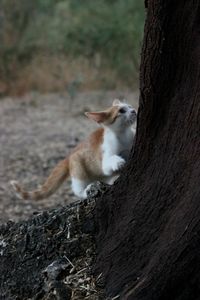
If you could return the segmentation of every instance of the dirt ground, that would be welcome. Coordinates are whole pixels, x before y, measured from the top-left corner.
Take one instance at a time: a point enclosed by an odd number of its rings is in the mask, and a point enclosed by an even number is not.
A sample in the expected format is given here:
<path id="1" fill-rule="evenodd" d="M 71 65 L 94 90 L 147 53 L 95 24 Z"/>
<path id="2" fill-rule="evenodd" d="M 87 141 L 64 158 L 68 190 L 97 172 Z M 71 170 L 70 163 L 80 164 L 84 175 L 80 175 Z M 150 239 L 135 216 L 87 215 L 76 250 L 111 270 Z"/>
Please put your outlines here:
<path id="1" fill-rule="evenodd" d="M 98 126 L 84 116 L 85 111 L 101 109 L 108 107 L 114 98 L 126 98 L 128 103 L 133 104 L 137 109 L 138 98 L 138 94 L 130 92 L 102 92 L 86 92 L 77 94 L 75 98 L 71 99 L 68 94 L 54 94 L 42 95 L 35 93 L 31 93 L 23 97 L 17 98 L 13 98 L 7 97 L 0 100 L 0 223 L 6 222 L 10 219 L 14 221 L 26 219 L 34 213 L 55 207 L 64 206 L 78 199 L 72 193 L 69 180 L 52 196 L 48 199 L 39 202 L 23 201 L 18 199 L 13 192 L 9 184 L 10 180 L 17 180 L 27 188 L 31 189 L 42 183 L 56 163 L 65 157 L 73 148 L 76 144 L 82 140 Z"/>

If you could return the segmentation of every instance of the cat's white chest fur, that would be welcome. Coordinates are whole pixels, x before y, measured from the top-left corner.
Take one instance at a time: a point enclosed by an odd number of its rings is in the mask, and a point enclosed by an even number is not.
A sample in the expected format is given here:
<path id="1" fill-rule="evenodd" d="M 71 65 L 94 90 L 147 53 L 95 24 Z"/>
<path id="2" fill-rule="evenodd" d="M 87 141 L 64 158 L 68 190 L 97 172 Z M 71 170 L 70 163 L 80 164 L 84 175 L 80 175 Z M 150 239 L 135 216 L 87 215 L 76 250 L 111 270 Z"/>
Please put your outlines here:
<path id="1" fill-rule="evenodd" d="M 123 132 L 122 130 L 117 132 L 111 130 L 106 128 L 105 130 L 103 143 L 102 146 L 102 169 L 104 174 L 108 176 L 112 176 L 113 172 L 119 171 L 122 168 L 125 163 L 125 160 L 123 154 L 124 152 L 129 153 L 130 149 L 132 145 L 134 135 L 131 129 L 132 128 L 126 128 Z M 127 154 L 126 153 L 126 158 L 127 158 Z"/>

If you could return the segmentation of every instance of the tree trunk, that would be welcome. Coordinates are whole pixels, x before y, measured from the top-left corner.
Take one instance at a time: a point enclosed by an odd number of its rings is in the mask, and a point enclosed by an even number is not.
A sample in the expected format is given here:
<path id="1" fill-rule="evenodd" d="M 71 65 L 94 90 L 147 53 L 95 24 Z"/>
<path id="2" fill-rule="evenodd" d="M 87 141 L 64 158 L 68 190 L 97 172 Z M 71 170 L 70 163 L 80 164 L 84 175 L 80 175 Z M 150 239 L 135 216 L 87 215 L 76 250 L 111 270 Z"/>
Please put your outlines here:
<path id="1" fill-rule="evenodd" d="M 98 254 L 96 265 L 96 274 L 102 273 L 107 295 L 115 296 L 119 294 L 121 299 L 147 300 L 156 299 L 169 300 L 180 299 L 195 300 L 200 299 L 200 164 L 200 2 L 189 0 L 146 0 L 147 13 L 142 54 L 140 80 L 140 99 L 136 145 L 131 154 L 130 160 L 120 179 L 97 203 L 96 214 L 96 219 L 98 223 L 98 234 L 97 238 Z"/>

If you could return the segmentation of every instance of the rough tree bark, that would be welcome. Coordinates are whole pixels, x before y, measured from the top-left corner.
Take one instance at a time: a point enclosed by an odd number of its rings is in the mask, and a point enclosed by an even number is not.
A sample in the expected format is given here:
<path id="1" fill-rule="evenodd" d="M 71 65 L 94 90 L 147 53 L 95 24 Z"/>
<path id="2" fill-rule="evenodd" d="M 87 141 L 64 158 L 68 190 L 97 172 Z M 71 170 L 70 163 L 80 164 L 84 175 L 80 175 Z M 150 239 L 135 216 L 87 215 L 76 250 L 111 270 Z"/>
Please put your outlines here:
<path id="1" fill-rule="evenodd" d="M 113 296 L 119 294 L 121 299 L 147 300 L 156 299 L 172 299 L 187 300 L 200 299 L 200 168 L 200 2 L 191 0 L 150 0 L 145 2 L 147 7 L 147 14 L 142 54 L 140 80 L 140 99 L 137 136 L 134 154 L 132 153 L 128 164 L 121 177 L 112 189 L 97 202 L 96 217 L 99 232 L 97 237 L 98 253 L 96 264 L 96 274 L 102 273 L 107 293 Z"/>

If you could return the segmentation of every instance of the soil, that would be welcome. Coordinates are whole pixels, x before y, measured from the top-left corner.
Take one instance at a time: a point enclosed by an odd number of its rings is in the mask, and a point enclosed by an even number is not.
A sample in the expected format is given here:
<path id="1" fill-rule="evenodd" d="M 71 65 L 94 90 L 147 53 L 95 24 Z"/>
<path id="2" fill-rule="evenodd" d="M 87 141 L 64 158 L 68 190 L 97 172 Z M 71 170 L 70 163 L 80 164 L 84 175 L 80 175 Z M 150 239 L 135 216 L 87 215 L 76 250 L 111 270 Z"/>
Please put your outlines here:
<path id="1" fill-rule="evenodd" d="M 22 221 L 15 223 L 10 221 L 0 226 L 0 262 L 1 266 L 0 283 L 0 299 L 13 300 L 22 299 L 45 300 L 79 300 L 83 299 L 96 300 L 105 299 L 101 285 L 101 274 L 94 278 L 91 271 L 92 265 L 95 258 L 95 245 L 94 240 L 95 226 L 93 212 L 95 205 L 95 199 L 90 197 L 87 201 L 79 201 L 65 207 L 58 208 L 40 213 L 26 221 Z M 96 195 L 102 194 L 105 187 L 98 186 L 96 190 Z"/>
<path id="2" fill-rule="evenodd" d="M 17 180 L 29 189 L 35 188 L 39 184 L 43 183 L 44 179 L 48 176 L 52 168 L 72 150 L 74 146 L 86 137 L 86 136 L 98 126 L 84 116 L 85 111 L 101 109 L 109 106 L 115 97 L 124 98 L 137 108 L 137 93 L 114 91 L 116 92 L 101 92 L 83 92 L 72 96 L 71 98 L 69 94 L 53 94 L 41 95 L 34 92 L 22 97 L 16 98 L 7 97 L 0 100 L 0 207 L 0 223 L 6 222 L 10 219 L 16 221 L 29 218 L 34 213 L 55 207 L 65 206 L 72 202 L 78 200 L 72 193 L 69 180 L 52 196 L 49 199 L 38 202 L 24 201 L 18 199 L 13 192 L 9 184 L 10 180 Z"/>

